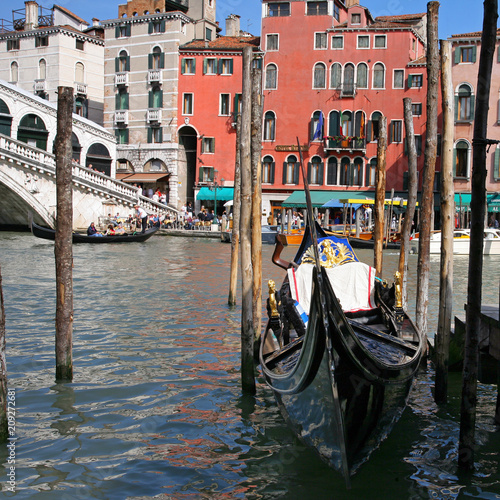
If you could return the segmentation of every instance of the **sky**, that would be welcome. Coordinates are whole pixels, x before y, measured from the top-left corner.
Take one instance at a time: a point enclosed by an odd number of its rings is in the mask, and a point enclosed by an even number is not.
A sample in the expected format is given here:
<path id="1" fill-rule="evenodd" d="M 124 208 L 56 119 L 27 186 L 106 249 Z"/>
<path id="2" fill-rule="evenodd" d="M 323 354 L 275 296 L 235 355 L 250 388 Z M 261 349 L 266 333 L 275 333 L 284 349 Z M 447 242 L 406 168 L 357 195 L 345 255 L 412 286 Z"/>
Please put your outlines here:
<path id="1" fill-rule="evenodd" d="M 483 16 L 483 2 L 479 0 L 441 0 L 439 14 L 439 38 L 444 39 L 452 35 L 477 31 L 481 31 Z M 225 19 L 231 14 L 238 14 L 241 19 L 241 29 L 249 32 L 254 35 L 260 35 L 261 21 L 261 0 L 217 0 L 217 20 L 223 30 L 221 34 L 225 34 Z M 49 8 L 55 3 L 68 9 L 90 23 L 94 17 L 102 20 L 118 18 L 118 5 L 125 3 L 125 0 L 105 0 L 84 0 L 38 0 L 39 5 Z M 422 13 L 427 11 L 427 0 L 413 0 L 409 2 L 405 0 L 360 0 L 361 5 L 369 9 L 373 17 L 385 15 L 394 15 Z M 0 19 L 12 20 L 12 10 L 24 10 L 24 0 L 1 1 L 0 10 Z"/>

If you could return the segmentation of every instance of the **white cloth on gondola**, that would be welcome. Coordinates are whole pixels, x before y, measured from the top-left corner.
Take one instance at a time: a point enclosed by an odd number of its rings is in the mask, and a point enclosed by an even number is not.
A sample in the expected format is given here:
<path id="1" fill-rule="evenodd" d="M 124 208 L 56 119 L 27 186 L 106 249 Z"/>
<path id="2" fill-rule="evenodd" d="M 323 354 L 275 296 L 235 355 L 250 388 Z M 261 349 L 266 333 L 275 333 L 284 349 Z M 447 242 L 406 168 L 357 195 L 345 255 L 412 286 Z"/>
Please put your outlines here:
<path id="1" fill-rule="evenodd" d="M 332 268 L 324 268 L 334 292 L 339 301 L 344 312 L 352 312 L 373 309 L 375 306 L 375 280 L 376 272 L 374 268 L 362 262 L 351 262 Z M 311 294 L 312 286 L 313 264 L 303 263 L 296 269 L 292 268 L 287 271 L 290 284 L 292 298 L 297 301 L 309 316 Z"/>

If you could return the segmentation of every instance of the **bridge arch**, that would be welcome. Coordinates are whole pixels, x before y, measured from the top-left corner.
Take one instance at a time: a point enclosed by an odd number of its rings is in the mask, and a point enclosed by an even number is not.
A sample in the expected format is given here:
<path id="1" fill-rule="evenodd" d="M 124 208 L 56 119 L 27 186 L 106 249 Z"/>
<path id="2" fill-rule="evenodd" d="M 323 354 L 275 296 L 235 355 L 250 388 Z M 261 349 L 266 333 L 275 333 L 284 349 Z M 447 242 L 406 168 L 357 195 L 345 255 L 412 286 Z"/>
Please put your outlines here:
<path id="1" fill-rule="evenodd" d="M 99 171 L 111 177 L 111 171 L 112 159 L 110 155 L 109 151 L 107 147 L 101 143 L 94 143 L 88 148 L 86 157 L 85 164 L 88 168 L 91 164 L 94 170 Z"/>

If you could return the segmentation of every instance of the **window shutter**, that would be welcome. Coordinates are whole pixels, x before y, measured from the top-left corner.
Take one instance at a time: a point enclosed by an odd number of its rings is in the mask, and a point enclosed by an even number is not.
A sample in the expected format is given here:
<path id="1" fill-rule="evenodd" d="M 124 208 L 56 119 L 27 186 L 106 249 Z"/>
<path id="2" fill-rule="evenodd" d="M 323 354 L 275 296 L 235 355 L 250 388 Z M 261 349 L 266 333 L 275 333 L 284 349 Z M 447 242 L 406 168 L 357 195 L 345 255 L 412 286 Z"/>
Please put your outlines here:
<path id="1" fill-rule="evenodd" d="M 274 184 L 275 176 L 275 162 L 272 162 L 270 165 L 270 183 L 273 184 Z"/>
<path id="2" fill-rule="evenodd" d="M 166 31 L 166 21 L 164 20 L 162 20 L 160 26 L 160 30 L 162 33 Z"/>
<path id="3" fill-rule="evenodd" d="M 403 175 L 403 190 L 406 191 L 408 190 L 409 186 L 409 172 L 404 172 Z"/>
<path id="4" fill-rule="evenodd" d="M 128 144 L 129 142 L 129 129 L 124 129 L 123 132 L 123 140 L 125 144 Z"/>
<path id="5" fill-rule="evenodd" d="M 117 25 L 115 28 L 115 38 L 120 38 L 120 26 Z"/>
<path id="6" fill-rule="evenodd" d="M 208 59 L 204 58 L 203 63 L 203 74 L 207 74 L 207 64 L 208 66 L 207 60 Z"/>
<path id="7" fill-rule="evenodd" d="M 126 27 L 126 36 L 129 37 L 131 36 L 131 26 L 129 23 Z"/>
<path id="8" fill-rule="evenodd" d="M 311 182 L 311 162 L 308 162 L 307 171 L 307 180 L 310 185 Z"/>
<path id="9" fill-rule="evenodd" d="M 471 95 L 470 100 L 470 113 L 469 120 L 472 121 L 474 120 L 475 108 L 475 96 L 473 95 Z"/>
<path id="10" fill-rule="evenodd" d="M 181 61 L 181 74 L 185 74 L 186 70 L 186 63 L 184 57 Z"/>
<path id="11" fill-rule="evenodd" d="M 125 96 L 124 103 L 124 109 L 129 109 L 129 93 L 127 93 L 123 96 Z"/>
<path id="12" fill-rule="evenodd" d="M 477 51 L 477 47 L 475 44 L 472 48 L 472 62 L 475 63 L 476 61 Z"/>
<path id="13" fill-rule="evenodd" d="M 196 59 L 193 59 L 193 73 L 196 73 Z"/>
<path id="14" fill-rule="evenodd" d="M 319 177 L 318 182 L 319 180 L 319 185 L 323 185 L 324 183 L 324 162 L 321 162 L 319 166 Z"/>
<path id="15" fill-rule="evenodd" d="M 217 66 L 218 70 L 218 74 L 222 74 L 222 59 L 219 59 Z"/>
<path id="16" fill-rule="evenodd" d="M 456 148 L 454 148 L 453 153 L 453 177 L 456 177 L 456 170 L 457 156 L 457 152 Z"/>
<path id="17" fill-rule="evenodd" d="M 494 180 L 499 179 L 500 175 L 500 148 L 496 148 L 494 156 Z"/>
<path id="18" fill-rule="evenodd" d="M 159 106 L 157 107 L 162 108 L 163 106 L 163 91 L 160 90 L 159 93 L 160 98 L 159 99 Z"/>
<path id="19" fill-rule="evenodd" d="M 126 71 L 129 72 L 130 70 L 130 58 L 129 54 L 126 58 Z"/>
<path id="20" fill-rule="evenodd" d="M 330 118 L 329 120 L 330 124 L 329 129 L 329 134 L 332 136 L 338 136 L 339 134 L 339 113 L 335 111 L 330 114 Z"/>
<path id="21" fill-rule="evenodd" d="M 153 22 L 149 22 L 148 29 L 148 34 L 152 34 L 154 30 L 154 24 Z"/>
<path id="22" fill-rule="evenodd" d="M 163 130 L 161 127 L 159 130 L 159 142 L 162 143 L 163 141 Z"/>
<path id="23" fill-rule="evenodd" d="M 366 138 L 368 142 L 371 142 L 373 140 L 372 137 L 372 121 L 370 120 L 368 120 L 367 125 L 367 129 Z"/>
<path id="24" fill-rule="evenodd" d="M 147 137 L 148 143 L 152 143 L 152 132 L 153 132 L 151 128 L 148 128 Z"/>
<path id="25" fill-rule="evenodd" d="M 455 104 L 454 108 L 455 122 L 459 121 L 458 120 L 458 107 L 459 99 L 457 95 L 456 94 L 454 101 L 455 101 L 454 104 Z"/>
<path id="26" fill-rule="evenodd" d="M 164 52 L 161 52 L 160 55 L 160 61 L 159 63 L 160 69 L 164 69 L 165 63 L 165 56 Z"/>
<path id="27" fill-rule="evenodd" d="M 115 60 L 115 71 L 117 74 L 120 70 L 120 61 L 119 57 L 116 57 Z"/>
<path id="28" fill-rule="evenodd" d="M 118 92 L 115 96 L 115 109 L 118 110 L 120 109 L 120 97 L 121 97 L 119 93 Z"/>
<path id="29" fill-rule="evenodd" d="M 388 142 L 390 145 L 393 141 L 394 127 L 394 123 L 395 122 L 391 121 L 389 127 L 389 133 Z"/>
<path id="30" fill-rule="evenodd" d="M 411 75 L 408 75 L 408 88 L 411 88 L 412 86 L 412 79 L 413 75 L 409 74 Z"/>
<path id="31" fill-rule="evenodd" d="M 287 176 L 287 162 L 284 162 L 283 165 L 283 174 L 282 178 L 283 184 L 284 185 L 286 184 Z"/>
<path id="32" fill-rule="evenodd" d="M 153 69 L 153 54 L 148 54 L 148 68 L 149 70 Z"/>
<path id="33" fill-rule="evenodd" d="M 350 163 L 348 167 L 348 171 L 349 185 L 352 186 L 354 185 L 354 173 L 355 165 L 351 163 Z"/>
<path id="34" fill-rule="evenodd" d="M 148 108 L 153 108 L 154 100 L 154 96 L 153 91 L 149 91 L 148 96 Z"/>
<path id="35" fill-rule="evenodd" d="M 299 183 L 299 175 L 300 165 L 298 162 L 294 164 L 294 184 L 298 185 Z"/>
<path id="36" fill-rule="evenodd" d="M 456 47 L 455 50 L 455 64 L 459 64 L 460 63 L 461 55 L 461 49 L 460 47 Z"/>

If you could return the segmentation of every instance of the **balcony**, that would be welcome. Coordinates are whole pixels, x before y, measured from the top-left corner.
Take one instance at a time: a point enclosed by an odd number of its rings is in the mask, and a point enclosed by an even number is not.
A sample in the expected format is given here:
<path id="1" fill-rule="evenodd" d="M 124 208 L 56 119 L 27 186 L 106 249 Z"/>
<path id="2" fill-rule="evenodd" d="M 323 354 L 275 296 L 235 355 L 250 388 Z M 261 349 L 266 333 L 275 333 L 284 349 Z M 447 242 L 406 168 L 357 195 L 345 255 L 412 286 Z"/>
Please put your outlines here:
<path id="1" fill-rule="evenodd" d="M 350 137 L 342 137 L 329 137 L 325 139 L 324 144 L 324 150 L 338 150 L 361 151 L 366 151 L 366 138 Z"/>
<path id="2" fill-rule="evenodd" d="M 126 110 L 118 110 L 116 111 L 115 112 L 114 121 L 115 125 L 128 125 L 128 111 Z"/>
<path id="3" fill-rule="evenodd" d="M 115 86 L 128 86 L 129 82 L 128 81 L 128 72 L 123 72 L 119 73 L 115 73 Z"/>
<path id="4" fill-rule="evenodd" d="M 153 109 L 148 109 L 147 112 L 147 122 L 152 123 L 157 123 L 161 122 L 161 109 L 155 109 L 157 108 Z"/>
<path id="5" fill-rule="evenodd" d="M 352 98 L 356 96 L 357 90 L 356 85 L 353 83 L 344 83 L 338 86 L 337 89 L 341 98 Z"/>
<path id="6" fill-rule="evenodd" d="M 154 83 L 158 83 L 162 81 L 162 71 L 159 69 L 150 69 L 148 72 L 148 84 Z"/>
<path id="7" fill-rule="evenodd" d="M 87 85 L 82 83 L 75 82 L 76 93 L 82 95 L 87 95 Z"/>
<path id="8" fill-rule="evenodd" d="M 46 80 L 44 79 L 36 79 L 34 83 L 34 92 L 45 92 L 46 88 Z"/>

